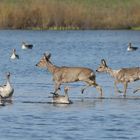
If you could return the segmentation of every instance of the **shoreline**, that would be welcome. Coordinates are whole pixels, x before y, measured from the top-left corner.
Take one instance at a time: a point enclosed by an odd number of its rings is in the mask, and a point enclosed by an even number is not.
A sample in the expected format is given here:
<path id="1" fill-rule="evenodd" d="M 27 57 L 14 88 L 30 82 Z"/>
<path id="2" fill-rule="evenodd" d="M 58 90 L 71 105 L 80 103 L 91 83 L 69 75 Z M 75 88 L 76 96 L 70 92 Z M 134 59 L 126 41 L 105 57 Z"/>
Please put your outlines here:
<path id="1" fill-rule="evenodd" d="M 81 30 L 129 30 L 140 31 L 140 27 L 136 27 L 126 28 L 86 28 L 72 27 L 54 27 L 46 28 L 36 27 L 38 28 L 34 27 L 30 27 L 32 28 L 19 28 L 21 29 L 17 28 L 0 28 L 0 30 L 26 30 L 41 31 L 45 31 L 49 30 L 56 31 L 61 31 L 74 30 L 72 31 Z"/>

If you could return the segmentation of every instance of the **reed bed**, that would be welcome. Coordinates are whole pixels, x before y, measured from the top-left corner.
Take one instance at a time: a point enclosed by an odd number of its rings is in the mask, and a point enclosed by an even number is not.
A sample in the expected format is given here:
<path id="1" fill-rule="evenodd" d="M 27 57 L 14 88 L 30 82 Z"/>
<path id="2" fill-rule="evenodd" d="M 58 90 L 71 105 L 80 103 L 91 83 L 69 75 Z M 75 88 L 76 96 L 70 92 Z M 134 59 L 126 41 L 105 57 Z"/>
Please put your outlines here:
<path id="1" fill-rule="evenodd" d="M 0 28 L 3 29 L 59 29 L 61 30 L 66 29 L 130 29 L 134 28 L 135 29 L 139 29 L 136 27 L 140 27 L 140 0 L 0 0 Z"/>

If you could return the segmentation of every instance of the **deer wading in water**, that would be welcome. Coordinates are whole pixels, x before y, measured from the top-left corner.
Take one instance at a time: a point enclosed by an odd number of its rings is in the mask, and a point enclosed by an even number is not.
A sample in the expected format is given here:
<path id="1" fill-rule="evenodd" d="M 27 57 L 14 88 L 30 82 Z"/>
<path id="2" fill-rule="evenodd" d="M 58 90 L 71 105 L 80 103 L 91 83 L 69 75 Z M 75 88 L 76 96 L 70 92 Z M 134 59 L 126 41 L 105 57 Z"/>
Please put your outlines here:
<path id="1" fill-rule="evenodd" d="M 86 83 L 87 84 L 82 90 L 82 94 L 86 88 L 91 86 L 95 87 L 100 94 L 101 98 L 103 96 L 102 89 L 96 82 L 95 78 L 96 78 L 95 74 L 93 70 L 85 67 L 68 67 L 64 66 L 60 67 L 53 64 L 52 63 L 50 60 L 51 55 L 50 53 L 48 54 L 44 53 L 44 55 L 36 65 L 37 66 L 43 68 L 47 68 L 51 73 L 53 77 L 53 80 L 55 84 L 55 89 L 54 94 L 58 94 L 57 91 L 59 90 L 62 83 L 69 83 L 73 82 L 82 81 Z"/>
<path id="2" fill-rule="evenodd" d="M 116 70 L 112 70 L 111 67 L 110 69 L 106 63 L 107 62 L 103 59 L 102 58 L 101 63 L 97 70 L 95 71 L 100 72 L 105 72 L 109 73 L 115 80 L 114 83 L 115 88 L 115 92 L 116 92 L 120 91 L 117 89 L 117 85 L 118 83 L 122 83 L 124 86 L 124 92 L 123 90 L 124 96 L 126 96 L 126 92 L 128 85 L 128 83 L 133 82 L 139 80 L 140 80 L 140 67 L 128 68 L 123 68 Z"/>

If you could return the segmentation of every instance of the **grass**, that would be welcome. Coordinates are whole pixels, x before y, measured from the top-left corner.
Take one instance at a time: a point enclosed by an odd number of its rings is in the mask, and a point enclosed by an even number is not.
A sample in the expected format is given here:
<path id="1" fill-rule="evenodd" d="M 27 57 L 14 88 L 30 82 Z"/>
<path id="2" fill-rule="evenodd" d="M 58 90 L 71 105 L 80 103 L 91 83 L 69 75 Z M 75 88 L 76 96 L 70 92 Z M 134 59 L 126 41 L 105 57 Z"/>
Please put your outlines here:
<path id="1" fill-rule="evenodd" d="M 140 30 L 140 27 L 133 27 L 130 29 L 135 30 Z"/>
<path id="2" fill-rule="evenodd" d="M 66 30 L 73 29 L 71 30 L 80 29 L 139 29 L 140 25 L 140 0 L 0 0 L 0 29 L 35 29 L 40 30 L 45 29 L 62 30 Z"/>

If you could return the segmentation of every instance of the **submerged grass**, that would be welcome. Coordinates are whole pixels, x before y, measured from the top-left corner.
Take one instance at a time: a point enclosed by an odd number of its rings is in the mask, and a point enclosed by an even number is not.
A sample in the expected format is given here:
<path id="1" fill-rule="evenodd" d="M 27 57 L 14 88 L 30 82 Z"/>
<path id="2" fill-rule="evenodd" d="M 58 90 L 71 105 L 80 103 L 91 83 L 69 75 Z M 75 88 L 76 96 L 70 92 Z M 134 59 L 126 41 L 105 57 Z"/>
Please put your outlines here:
<path id="1" fill-rule="evenodd" d="M 0 28 L 21 29 L 39 29 L 37 30 L 43 29 L 64 30 L 71 29 L 75 30 L 76 29 L 135 29 L 140 26 L 140 0 L 85 0 L 0 0 Z"/>

